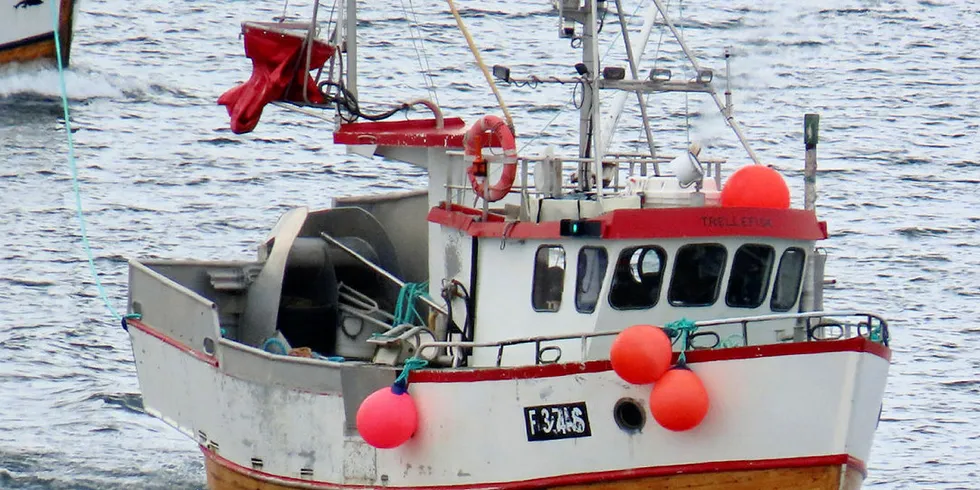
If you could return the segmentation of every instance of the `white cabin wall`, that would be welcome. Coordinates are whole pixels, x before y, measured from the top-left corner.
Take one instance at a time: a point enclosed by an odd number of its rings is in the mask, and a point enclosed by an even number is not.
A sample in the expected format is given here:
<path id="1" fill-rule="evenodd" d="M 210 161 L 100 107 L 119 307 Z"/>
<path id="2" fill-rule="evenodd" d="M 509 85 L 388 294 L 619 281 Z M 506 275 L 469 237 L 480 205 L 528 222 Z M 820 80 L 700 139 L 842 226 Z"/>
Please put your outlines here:
<path id="1" fill-rule="evenodd" d="M 608 303 L 608 290 L 611 280 L 604 284 L 603 299 L 597 309 L 596 331 L 621 329 L 636 324 L 651 324 L 661 326 L 684 318 L 694 321 L 776 314 L 770 308 L 772 289 L 782 252 L 789 247 L 800 247 L 810 255 L 813 250 L 813 241 L 768 239 L 762 240 L 744 237 L 719 237 L 700 240 L 674 239 L 655 241 L 619 241 L 615 250 L 615 258 L 625 248 L 643 245 L 656 245 L 662 247 L 668 255 L 659 299 L 655 307 L 645 310 L 617 310 Z M 677 252 L 682 246 L 695 243 L 700 244 L 716 243 L 725 246 L 727 253 L 725 269 L 717 299 L 713 305 L 702 307 L 680 307 L 671 305 L 667 298 Z M 775 249 L 774 263 L 770 272 L 767 295 L 761 305 L 756 308 L 731 307 L 726 304 L 725 298 L 735 252 L 743 244 L 768 244 Z M 754 345 L 778 342 L 776 330 L 783 330 L 791 334 L 796 320 L 786 320 L 753 324 L 749 326 L 749 343 Z M 713 331 L 718 333 L 721 341 L 743 342 L 740 325 L 705 328 L 700 331 Z M 613 337 L 600 337 L 591 341 L 589 359 L 606 358 Z M 614 265 L 614 257 L 610 248 L 610 262 Z M 785 313 L 796 312 L 796 307 Z"/>
<path id="2" fill-rule="evenodd" d="M 603 246 L 602 241 L 594 239 L 554 240 L 527 240 L 507 239 L 502 249 L 500 239 L 482 238 L 480 242 L 477 295 L 477 321 L 475 327 L 475 341 L 480 342 L 493 342 L 510 338 L 565 334 L 595 331 L 595 314 L 583 314 L 576 311 L 575 296 L 577 254 L 581 246 Z M 538 312 L 532 308 L 532 286 L 536 251 L 543 245 L 563 245 L 565 252 L 565 268 L 563 292 L 559 310 L 554 312 Z M 504 351 L 502 365 L 529 365 L 535 362 L 533 345 L 509 346 Z M 546 344 L 560 347 L 562 351 L 561 362 L 581 361 L 581 341 L 573 340 Z M 474 349 L 473 366 L 495 365 L 496 361 L 496 349 Z M 603 279 L 603 291 L 607 290 L 609 278 Z"/>
<path id="3" fill-rule="evenodd" d="M 724 237 L 704 240 L 676 239 L 654 241 L 634 240 L 605 241 L 596 239 L 528 240 L 508 239 L 502 251 L 500 239 L 480 238 L 475 337 L 476 342 L 492 342 L 515 338 L 615 330 L 642 323 L 662 326 L 682 318 L 694 321 L 723 318 L 754 316 L 772 314 L 769 303 L 781 254 L 787 247 L 799 247 L 812 254 L 813 243 L 809 241 L 768 239 L 764 241 L 745 237 Z M 692 243 L 717 243 L 725 246 L 728 252 L 720 291 L 715 304 L 705 307 L 674 307 L 666 299 L 673 273 L 674 259 L 680 247 Z M 667 257 L 659 300 L 653 308 L 642 310 L 618 310 L 609 305 L 608 295 L 617 259 L 623 249 L 641 245 L 657 245 L 665 250 Z M 739 308 L 726 306 L 725 295 L 735 251 L 745 243 L 765 243 L 774 247 L 775 255 L 765 299 L 758 308 Z M 565 251 L 566 263 L 562 301 L 558 312 L 537 312 L 533 310 L 531 300 L 535 252 L 543 245 L 562 245 Z M 583 246 L 602 246 L 607 249 L 609 260 L 596 311 L 591 314 L 579 313 L 574 306 L 578 252 Z M 796 320 L 749 324 L 749 344 L 777 343 L 777 331 L 792 332 Z M 502 361 L 502 365 L 525 365 L 535 363 L 533 345 L 506 347 Z M 561 362 L 581 360 L 581 343 L 577 340 L 545 343 L 562 349 Z M 743 339 L 740 324 L 701 330 L 717 332 L 722 341 L 742 343 Z M 590 339 L 588 359 L 606 358 L 612 336 Z M 471 366 L 496 365 L 496 350 L 489 348 L 475 349 Z"/>

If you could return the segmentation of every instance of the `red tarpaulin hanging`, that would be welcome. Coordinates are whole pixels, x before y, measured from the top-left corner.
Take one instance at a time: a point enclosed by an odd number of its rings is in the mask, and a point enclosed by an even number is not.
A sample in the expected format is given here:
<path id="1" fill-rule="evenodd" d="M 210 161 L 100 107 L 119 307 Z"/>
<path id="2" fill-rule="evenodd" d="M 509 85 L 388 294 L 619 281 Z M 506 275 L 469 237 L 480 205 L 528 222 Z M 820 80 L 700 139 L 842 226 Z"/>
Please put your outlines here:
<path id="1" fill-rule="evenodd" d="M 218 104 L 226 106 L 231 119 L 231 128 L 234 133 L 240 134 L 252 131 L 257 125 L 264 106 L 273 101 L 280 100 L 304 102 L 303 86 L 306 85 L 306 99 L 312 103 L 324 103 L 324 99 L 311 75 L 306 70 L 305 34 L 292 34 L 277 28 L 275 24 L 265 25 L 245 23 L 243 27 L 245 54 L 252 60 L 253 70 L 250 80 L 227 91 L 219 97 Z M 319 41 L 314 41 L 309 66 L 311 70 L 318 69 L 334 54 L 335 47 Z"/>

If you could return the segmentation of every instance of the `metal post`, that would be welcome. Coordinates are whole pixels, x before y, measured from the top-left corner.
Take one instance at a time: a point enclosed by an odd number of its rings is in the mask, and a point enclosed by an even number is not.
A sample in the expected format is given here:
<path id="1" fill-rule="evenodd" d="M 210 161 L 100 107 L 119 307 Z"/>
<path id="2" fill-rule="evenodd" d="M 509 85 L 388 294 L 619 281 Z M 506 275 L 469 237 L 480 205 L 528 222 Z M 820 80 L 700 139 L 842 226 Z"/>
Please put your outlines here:
<path id="1" fill-rule="evenodd" d="M 731 88 L 731 76 L 730 65 L 731 51 L 729 47 L 725 47 L 724 54 L 726 69 L 726 75 L 725 106 L 726 108 L 724 112 L 726 117 L 732 117 L 733 113 L 732 95 Z"/>
<path id="2" fill-rule="evenodd" d="M 600 0 L 586 0 L 590 5 L 588 29 L 592 31 L 589 42 L 591 46 L 591 60 L 590 76 L 592 83 L 590 88 L 592 93 L 591 114 L 593 170 L 596 175 L 597 200 L 601 202 L 603 190 L 603 175 L 602 156 L 603 152 L 600 147 L 601 135 L 600 100 L 599 93 L 600 67 L 599 63 L 598 36 L 596 22 L 598 18 L 597 5 Z"/>
<path id="3" fill-rule="evenodd" d="M 804 120 L 805 163 L 804 181 L 805 187 L 805 194 L 804 209 L 809 210 L 815 210 L 815 204 L 817 197 L 816 185 L 817 167 L 817 151 L 819 124 L 819 114 L 806 114 Z"/>
<path id="4" fill-rule="evenodd" d="M 528 160 L 525 158 L 520 158 L 521 166 L 521 182 L 520 205 L 520 209 L 518 217 L 518 221 L 529 221 L 529 197 L 528 190 L 529 164 Z"/>
<path id="5" fill-rule="evenodd" d="M 599 140 L 593 137 L 593 133 L 597 132 L 593 122 L 594 106 L 597 101 L 598 62 L 597 62 L 595 13 L 596 0 L 586 0 L 582 40 L 582 59 L 587 72 L 582 76 L 588 81 L 583 88 L 583 101 L 580 111 L 580 146 L 579 155 L 582 160 L 578 163 L 579 190 L 584 192 L 590 190 L 590 165 L 585 159 L 598 153 L 598 149 L 591 142 Z"/>
<path id="6" fill-rule="evenodd" d="M 312 52 L 314 43 L 316 36 L 317 24 L 319 5 L 319 0 L 314 0 L 313 12 L 311 21 L 304 44 L 305 44 L 306 57 L 305 62 L 305 74 L 308 74 L 311 70 Z M 310 103 L 308 96 L 308 84 L 304 83 L 303 86 L 303 99 L 305 103 Z"/>
<path id="7" fill-rule="evenodd" d="M 347 79 L 345 87 L 356 99 L 358 95 L 357 80 L 357 0 L 348 0 L 346 5 L 347 7 L 346 23 L 345 50 L 347 57 L 347 65 L 346 69 Z"/>

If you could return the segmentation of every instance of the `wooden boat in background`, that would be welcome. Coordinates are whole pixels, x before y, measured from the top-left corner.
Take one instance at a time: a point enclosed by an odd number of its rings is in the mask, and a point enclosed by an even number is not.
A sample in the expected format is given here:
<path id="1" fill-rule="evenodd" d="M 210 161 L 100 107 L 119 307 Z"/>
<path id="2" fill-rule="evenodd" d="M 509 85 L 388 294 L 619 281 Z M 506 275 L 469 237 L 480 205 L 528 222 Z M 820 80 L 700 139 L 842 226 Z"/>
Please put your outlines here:
<path id="1" fill-rule="evenodd" d="M 63 64 L 66 67 L 69 63 L 74 17 L 76 5 L 75 0 L 0 0 L 0 65 L 11 63 L 20 63 L 46 59 L 55 61 L 57 56 L 52 10 L 48 2 L 57 2 L 58 12 L 58 35 L 60 39 Z"/>

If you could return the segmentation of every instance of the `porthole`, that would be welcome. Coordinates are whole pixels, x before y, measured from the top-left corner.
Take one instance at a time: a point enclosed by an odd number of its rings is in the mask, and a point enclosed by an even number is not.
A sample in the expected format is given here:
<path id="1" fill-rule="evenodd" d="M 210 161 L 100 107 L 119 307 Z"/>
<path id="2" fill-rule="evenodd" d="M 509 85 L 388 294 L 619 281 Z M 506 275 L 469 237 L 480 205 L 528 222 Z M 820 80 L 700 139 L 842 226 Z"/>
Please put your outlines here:
<path id="1" fill-rule="evenodd" d="M 616 424 L 625 432 L 632 433 L 641 431 L 645 424 L 646 420 L 646 412 L 637 400 L 630 398 L 622 398 L 616 402 L 613 413 Z"/>

